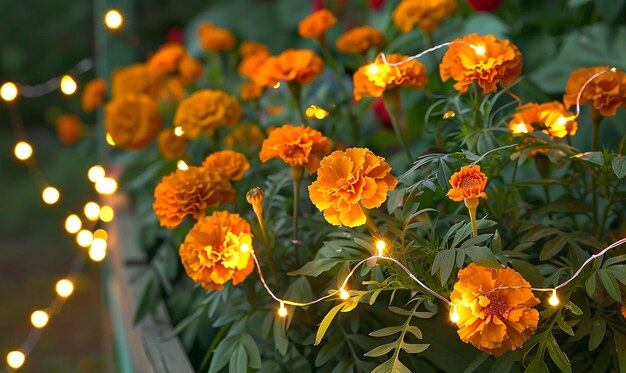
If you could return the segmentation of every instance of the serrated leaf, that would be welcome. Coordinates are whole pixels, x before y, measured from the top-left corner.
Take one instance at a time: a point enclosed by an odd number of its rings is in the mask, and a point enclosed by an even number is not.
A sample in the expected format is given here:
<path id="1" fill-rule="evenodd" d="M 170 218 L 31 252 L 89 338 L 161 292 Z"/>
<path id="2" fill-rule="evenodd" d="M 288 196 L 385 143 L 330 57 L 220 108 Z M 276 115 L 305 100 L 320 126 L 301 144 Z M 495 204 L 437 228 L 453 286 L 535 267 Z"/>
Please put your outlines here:
<path id="1" fill-rule="evenodd" d="M 430 345 L 431 344 L 414 344 L 403 342 L 400 344 L 400 348 L 407 352 L 407 353 L 411 353 L 415 354 L 420 353 L 426 350 Z"/>
<path id="2" fill-rule="evenodd" d="M 626 157 L 624 156 L 619 155 L 611 161 L 612 168 L 618 178 L 622 179 L 626 174 Z"/>
<path id="3" fill-rule="evenodd" d="M 314 345 L 318 345 L 321 341 L 325 334 L 332 321 L 336 315 L 343 306 L 343 303 L 337 305 L 330 310 L 325 316 L 319 326 L 317 331 Z"/>
<path id="4" fill-rule="evenodd" d="M 606 331 L 606 321 L 602 319 L 597 319 L 592 323 L 589 339 L 588 349 L 591 351 L 595 350 L 601 343 L 604 338 Z"/>
<path id="5" fill-rule="evenodd" d="M 552 334 L 549 334 L 547 341 L 547 346 L 549 354 L 553 361 L 557 365 L 561 372 L 570 373 L 572 372 L 571 365 L 567 356 L 560 348 L 557 343 Z"/>
<path id="6" fill-rule="evenodd" d="M 603 285 L 608 294 L 615 300 L 618 302 L 621 302 L 621 296 L 619 288 L 617 281 L 608 270 L 604 269 L 597 272 Z"/>
<path id="7" fill-rule="evenodd" d="M 398 326 L 396 326 L 386 327 L 369 333 L 370 336 L 375 337 L 380 337 L 389 336 L 395 334 L 399 332 L 403 329 L 402 325 Z"/>
<path id="8" fill-rule="evenodd" d="M 364 356 L 371 357 L 377 357 L 382 356 L 388 353 L 392 350 L 398 347 L 398 344 L 399 340 L 396 340 L 396 341 L 378 346 L 369 351 L 364 354 Z"/>

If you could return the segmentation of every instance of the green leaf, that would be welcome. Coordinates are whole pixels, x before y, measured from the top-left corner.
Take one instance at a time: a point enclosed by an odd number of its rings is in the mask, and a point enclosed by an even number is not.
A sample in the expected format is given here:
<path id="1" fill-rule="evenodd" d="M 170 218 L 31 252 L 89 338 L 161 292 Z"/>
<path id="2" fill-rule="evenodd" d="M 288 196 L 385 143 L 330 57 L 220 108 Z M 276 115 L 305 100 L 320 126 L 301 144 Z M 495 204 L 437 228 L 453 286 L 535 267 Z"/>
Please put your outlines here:
<path id="1" fill-rule="evenodd" d="M 572 302 L 570 300 L 565 306 L 565 308 L 569 310 L 575 315 L 579 316 L 583 314 L 583 311 L 577 306 Z"/>
<path id="2" fill-rule="evenodd" d="M 316 334 L 314 345 L 318 345 L 321 341 L 335 316 L 344 305 L 345 304 L 341 303 L 332 308 L 325 316 L 320 324 Z"/>
<path id="3" fill-rule="evenodd" d="M 293 276 L 301 275 L 305 276 L 316 277 L 325 272 L 331 269 L 345 260 L 338 258 L 323 258 L 317 260 L 311 261 L 307 263 L 301 268 L 291 272 L 288 272 L 288 275 Z"/>
<path id="4" fill-rule="evenodd" d="M 618 362 L 619 366 L 618 371 L 621 372 L 626 372 L 626 336 L 613 328 L 614 341 L 617 353 Z"/>
<path id="5" fill-rule="evenodd" d="M 364 354 L 364 356 L 371 357 L 378 357 L 384 355 L 388 353 L 392 350 L 398 347 L 398 342 L 401 340 L 396 340 L 396 341 L 378 346 L 369 351 Z"/>
<path id="6" fill-rule="evenodd" d="M 463 373 L 472 373 L 479 368 L 486 361 L 489 356 L 489 355 L 485 353 L 481 353 L 476 356 L 476 357 L 466 368 Z"/>
<path id="7" fill-rule="evenodd" d="M 222 340 L 217 347 L 214 352 L 211 361 L 208 372 L 211 373 L 215 373 L 219 372 L 222 368 L 228 364 L 229 360 L 235 349 L 239 335 L 232 335 Z"/>
<path id="8" fill-rule="evenodd" d="M 589 351 L 595 350 L 601 343 L 604 338 L 606 331 L 606 321 L 602 319 L 596 319 L 593 323 L 591 328 L 588 347 Z"/>
<path id="9" fill-rule="evenodd" d="M 557 323 L 561 330 L 572 336 L 575 336 L 575 334 L 573 330 L 564 320 L 562 316 L 559 316 L 557 319 Z"/>
<path id="10" fill-rule="evenodd" d="M 613 277 L 623 284 L 626 285 L 626 265 L 615 265 L 605 269 L 610 272 L 613 276 Z"/>
<path id="11" fill-rule="evenodd" d="M 463 36 L 472 33 L 477 33 L 481 35 L 492 34 L 499 38 L 506 39 L 510 28 L 509 24 L 502 21 L 502 19 L 495 15 L 488 12 L 475 12 L 466 21 L 463 30 Z"/>
<path id="12" fill-rule="evenodd" d="M 600 152 L 587 152 L 583 153 L 580 153 L 572 156 L 571 158 L 575 158 L 583 160 L 601 166 L 605 165 L 604 164 L 604 157 L 602 153 Z"/>
<path id="13" fill-rule="evenodd" d="M 622 301 L 618 283 L 617 281 L 608 270 L 604 269 L 597 272 L 603 285 L 608 294 L 615 300 L 618 302 Z"/>
<path id="14" fill-rule="evenodd" d="M 235 348 L 234 352 L 231 356 L 229 366 L 229 373 L 246 373 L 248 364 L 248 357 L 247 352 L 244 346 L 241 344 Z"/>
<path id="15" fill-rule="evenodd" d="M 262 365 L 262 361 L 258 347 L 253 338 L 248 334 L 243 334 L 241 343 L 246 350 L 249 361 L 249 366 L 253 369 L 261 369 Z"/>
<path id="16" fill-rule="evenodd" d="M 411 371 L 402 363 L 398 360 L 391 358 L 380 365 L 374 369 L 371 373 L 411 373 Z"/>
<path id="17" fill-rule="evenodd" d="M 537 354 L 528 366 L 525 371 L 525 373 L 550 373 L 545 363 L 539 354 L 538 356 Z"/>
<path id="18" fill-rule="evenodd" d="M 387 204 L 387 209 L 389 214 L 393 214 L 396 209 L 402 206 L 405 194 L 406 194 L 406 188 L 398 188 L 388 193 Z"/>
<path id="19" fill-rule="evenodd" d="M 527 280 L 532 286 L 537 287 L 541 286 L 543 282 L 544 278 L 537 268 L 537 267 L 525 261 L 517 259 L 511 259 L 511 264 L 513 268 L 521 274 L 523 278 Z"/>
<path id="20" fill-rule="evenodd" d="M 406 327 L 406 332 L 413 334 L 416 338 L 420 339 L 424 338 L 423 337 L 421 330 L 418 327 L 410 325 Z"/>
<path id="21" fill-rule="evenodd" d="M 466 249 L 465 251 L 472 261 L 478 265 L 490 267 L 495 268 L 499 268 L 499 262 L 495 256 L 488 247 L 482 246 L 474 246 Z"/>
<path id="22" fill-rule="evenodd" d="M 619 155 L 611 161 L 612 168 L 618 178 L 622 179 L 626 174 L 626 157 L 624 156 Z"/>
<path id="23" fill-rule="evenodd" d="M 431 344 L 414 344 L 403 342 L 400 344 L 400 348 L 402 349 L 408 353 L 414 353 L 412 354 L 420 353 L 426 350 L 430 345 Z"/>
<path id="24" fill-rule="evenodd" d="M 597 276 L 595 272 L 590 274 L 585 283 L 585 288 L 587 293 L 589 297 L 591 297 L 595 294 L 597 285 Z"/>
<path id="25" fill-rule="evenodd" d="M 565 246 L 568 242 L 567 238 L 563 235 L 559 235 L 546 243 L 540 253 L 539 259 L 543 261 L 548 259 L 558 254 Z"/>
<path id="26" fill-rule="evenodd" d="M 572 373 L 571 365 L 567 356 L 560 348 L 557 343 L 552 334 L 550 333 L 547 339 L 547 346 L 549 354 L 553 361 L 557 365 L 561 372 Z"/>
<path id="27" fill-rule="evenodd" d="M 412 312 L 408 310 L 394 306 L 387 307 L 390 311 L 399 315 L 402 315 L 407 316 L 412 315 Z"/>
<path id="28" fill-rule="evenodd" d="M 274 315 L 273 326 L 273 333 L 272 333 L 275 346 L 281 355 L 285 356 L 288 348 L 289 342 L 286 335 L 286 326 L 287 318 L 278 318 Z"/>
<path id="29" fill-rule="evenodd" d="M 621 12 L 625 4 L 625 0 L 595 0 L 595 4 L 602 18 L 608 22 L 612 22 Z"/>
<path id="30" fill-rule="evenodd" d="M 433 263 L 433 273 L 439 270 L 441 285 L 445 285 L 449 278 L 453 268 L 456 254 L 454 250 L 441 250 L 436 256 Z M 437 268 L 434 267 L 438 264 Z"/>
<path id="31" fill-rule="evenodd" d="M 158 285 L 158 281 L 150 271 L 146 276 L 146 283 L 143 289 L 141 297 L 136 309 L 134 317 L 134 323 L 136 324 L 143 319 L 146 314 L 153 311 L 161 299 L 161 296 Z"/>
<path id="32" fill-rule="evenodd" d="M 320 367 L 325 364 L 337 355 L 337 353 L 344 347 L 343 339 L 339 338 L 336 338 L 331 341 L 323 346 L 320 350 L 315 359 L 315 366 Z"/>
<path id="33" fill-rule="evenodd" d="M 368 334 L 373 337 L 380 337 L 389 336 L 397 333 L 402 331 L 403 327 L 402 325 L 398 325 L 400 326 L 396 326 L 386 327 L 372 332 Z"/>

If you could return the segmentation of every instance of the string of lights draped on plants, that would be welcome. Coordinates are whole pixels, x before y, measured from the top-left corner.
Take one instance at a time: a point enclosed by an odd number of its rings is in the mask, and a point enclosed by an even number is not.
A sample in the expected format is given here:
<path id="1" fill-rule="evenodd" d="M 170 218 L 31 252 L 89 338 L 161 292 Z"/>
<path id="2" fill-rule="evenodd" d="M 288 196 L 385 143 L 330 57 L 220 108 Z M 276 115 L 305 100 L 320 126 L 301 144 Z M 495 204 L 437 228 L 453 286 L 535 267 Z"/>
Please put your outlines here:
<path id="1" fill-rule="evenodd" d="M 78 89 L 77 77 L 93 68 L 93 61 L 89 58 L 85 58 L 63 75 L 58 77 L 54 77 L 41 84 L 30 85 L 13 82 L 4 82 L 0 88 L 0 97 L 7 105 L 10 115 L 12 128 L 16 141 L 13 151 L 15 158 L 27 167 L 30 174 L 41 187 L 41 200 L 47 205 L 57 205 L 63 196 L 60 190 L 46 181 L 44 174 L 37 161 L 36 150 L 30 141 L 15 103 L 20 97 L 33 98 L 50 94 L 58 90 L 67 96 L 72 96 Z M 19 347 L 6 355 L 6 362 L 8 367 L 16 370 L 22 367 L 40 339 L 43 331 L 52 317 L 56 317 L 61 311 L 65 303 L 75 290 L 75 282 L 85 265 L 84 253 L 80 251 L 74 255 L 69 272 L 54 284 L 55 297 L 47 307 L 33 311 L 30 318 L 31 328 L 24 341 Z M 85 204 L 82 213 L 83 219 L 78 214 L 70 212 L 63 225 L 66 232 L 75 236 L 77 245 L 87 250 L 88 257 L 94 262 L 102 262 L 106 256 L 108 233 L 104 228 L 95 229 L 100 223 L 109 223 L 113 221 L 115 212 L 111 206 L 101 205 L 94 201 L 90 201 Z M 117 189 L 117 181 L 106 174 L 105 168 L 100 165 L 94 165 L 88 170 L 87 179 L 93 183 L 95 191 L 102 196 L 113 195 Z M 63 124 L 63 120 L 57 120 L 57 133 L 60 141 L 70 143 L 77 141 L 81 131 L 76 125 L 80 126 L 80 122 L 76 123 L 70 116 L 66 116 L 68 124 Z M 83 110 L 93 111 L 104 98 L 104 91 L 97 85 L 90 82 L 86 86 L 83 93 Z M 122 16 L 117 10 L 111 9 L 105 14 L 104 23 L 112 31 L 122 26 Z"/>

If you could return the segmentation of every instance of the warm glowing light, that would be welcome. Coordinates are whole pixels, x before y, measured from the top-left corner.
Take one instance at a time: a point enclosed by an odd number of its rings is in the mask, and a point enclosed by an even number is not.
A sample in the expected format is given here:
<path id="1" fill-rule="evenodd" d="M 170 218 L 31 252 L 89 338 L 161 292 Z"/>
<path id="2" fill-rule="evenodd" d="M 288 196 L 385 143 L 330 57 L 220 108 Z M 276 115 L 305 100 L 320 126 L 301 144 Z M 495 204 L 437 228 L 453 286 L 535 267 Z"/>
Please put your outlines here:
<path id="1" fill-rule="evenodd" d="M 49 320 L 49 316 L 46 312 L 41 310 L 37 310 L 32 313 L 31 316 L 30 321 L 31 319 L 31 324 L 36 328 L 42 328 L 46 326 Z"/>
<path id="2" fill-rule="evenodd" d="M 240 251 L 246 253 L 244 252 L 248 252 L 250 250 L 250 246 L 248 244 L 244 243 L 240 245 Z"/>
<path id="3" fill-rule="evenodd" d="M 103 260 L 106 256 L 106 247 L 104 248 L 99 245 L 95 246 L 92 245 L 90 248 L 88 253 L 91 260 L 95 262 L 99 262 Z"/>
<path id="4" fill-rule="evenodd" d="M 60 195 L 59 191 L 55 188 L 51 186 L 47 186 L 42 192 L 42 198 L 45 203 L 50 205 L 54 204 L 59 201 Z"/>
<path id="5" fill-rule="evenodd" d="M 386 247 L 386 244 L 384 240 L 377 240 L 375 244 L 376 248 L 378 251 L 378 256 L 383 256 L 383 252 Z"/>
<path id="6" fill-rule="evenodd" d="M 66 279 L 60 279 L 56 284 L 55 288 L 56 292 L 60 297 L 65 298 L 69 297 L 73 292 L 74 290 L 74 286 L 72 282 L 70 280 Z"/>
<path id="7" fill-rule="evenodd" d="M 329 112 L 321 108 L 317 108 L 317 110 L 315 113 L 315 118 L 319 120 L 321 120 L 325 118 L 329 115 Z"/>
<path id="8" fill-rule="evenodd" d="M 556 289 L 553 289 L 552 294 L 548 301 L 551 306 L 557 306 L 559 303 L 559 299 L 557 296 Z"/>
<path id="9" fill-rule="evenodd" d="M 518 124 L 514 124 L 512 128 L 512 132 L 516 134 L 524 133 L 528 133 L 528 129 L 526 127 L 524 123 L 516 123 Z"/>
<path id="10" fill-rule="evenodd" d="M 74 214 L 70 214 L 66 219 L 65 224 L 65 228 L 68 233 L 73 234 L 77 233 L 81 228 L 82 227 L 82 223 L 80 218 L 76 215 Z"/>
<path id="11" fill-rule="evenodd" d="M 309 105 L 305 110 L 305 114 L 307 118 L 313 118 L 315 115 L 317 107 L 314 105 Z"/>
<path id="12" fill-rule="evenodd" d="M 103 167 L 99 165 L 95 165 L 90 168 L 87 175 L 89 180 L 94 183 L 96 183 L 103 179 L 105 176 L 105 171 Z"/>
<path id="13" fill-rule="evenodd" d="M 84 207 L 84 215 L 90 220 L 94 221 L 98 219 L 99 217 L 100 211 L 100 207 L 97 203 L 93 202 L 88 202 Z"/>
<path id="14" fill-rule="evenodd" d="M 115 193 L 117 189 L 117 182 L 112 178 L 108 177 L 104 177 L 95 184 L 95 188 L 98 193 L 105 195 L 109 195 Z"/>
<path id="15" fill-rule="evenodd" d="M 275 89 L 278 89 L 281 85 L 280 81 L 279 83 L 278 81 L 277 83 L 273 85 L 274 90 Z"/>
<path id="16" fill-rule="evenodd" d="M 90 231 L 86 230 L 83 230 L 79 231 L 76 237 L 76 238 L 78 245 L 85 248 L 89 246 L 92 242 L 93 238 L 93 233 Z"/>
<path id="17" fill-rule="evenodd" d="M 457 311 L 457 307 L 458 306 L 454 305 L 452 310 L 452 314 L 450 316 L 450 320 L 455 323 L 456 323 L 460 321 L 460 316 Z"/>
<path id="18" fill-rule="evenodd" d="M 178 126 L 177 125 L 174 129 L 174 134 L 179 137 L 183 135 L 184 133 L 184 131 L 182 127 Z"/>
<path id="19" fill-rule="evenodd" d="M 486 48 L 483 46 L 476 46 L 472 45 L 472 47 L 477 55 L 481 56 L 485 55 L 486 51 Z"/>
<path id="20" fill-rule="evenodd" d="M 119 11 L 115 9 L 112 9 L 106 12 L 104 19 L 104 22 L 107 27 L 112 30 L 115 30 L 121 27 L 123 23 L 123 19 L 122 15 Z"/>
<path id="21" fill-rule="evenodd" d="M 32 155 L 33 154 L 33 150 L 32 146 L 28 143 L 24 141 L 20 141 L 15 145 L 14 149 L 14 153 L 16 157 L 20 160 L 25 160 L 29 159 Z"/>
<path id="22" fill-rule="evenodd" d="M 77 84 L 75 80 L 69 75 L 64 75 L 61 79 L 60 84 L 60 88 L 62 92 L 66 95 L 71 95 L 75 93 L 77 89 Z"/>
<path id="23" fill-rule="evenodd" d="M 25 354 L 20 351 L 15 350 L 17 351 L 12 351 L 8 353 L 6 359 L 8 366 L 14 369 L 17 369 L 21 367 L 24 363 L 26 358 Z"/>
<path id="24" fill-rule="evenodd" d="M 106 241 L 108 238 L 108 233 L 103 229 L 97 229 L 97 230 L 93 232 L 94 241 L 97 239 L 102 239 Z"/>
<path id="25" fill-rule="evenodd" d="M 564 126 L 567 122 L 567 118 L 566 118 L 562 116 L 559 116 L 557 120 L 557 124 L 560 126 Z"/>
<path id="26" fill-rule="evenodd" d="M 105 251 L 107 247 L 107 243 L 106 240 L 100 237 L 96 237 L 94 233 L 94 238 L 91 243 L 90 248 L 90 253 L 92 249 L 98 252 Z"/>
<path id="27" fill-rule="evenodd" d="M 18 94 L 18 90 L 17 85 L 11 82 L 5 82 L 0 88 L 0 97 L 4 100 L 8 102 L 14 101 Z"/>
<path id="28" fill-rule="evenodd" d="M 189 168 L 185 161 L 181 160 L 180 159 L 177 163 L 177 167 L 178 169 L 183 171 L 187 171 Z"/>
<path id="29" fill-rule="evenodd" d="M 456 116 L 456 113 L 453 111 L 449 111 L 445 113 L 444 112 L 443 119 L 448 119 L 452 118 Z"/>
<path id="30" fill-rule="evenodd" d="M 377 64 L 373 63 L 372 63 L 370 64 L 369 64 L 367 69 L 369 74 L 371 75 L 375 75 L 379 73 L 380 71 L 380 70 Z"/>
<path id="31" fill-rule="evenodd" d="M 109 206 L 102 206 L 100 209 L 99 217 L 101 221 L 106 223 L 111 222 L 114 218 L 114 209 Z"/>
<path id="32" fill-rule="evenodd" d="M 350 294 L 343 288 L 342 287 L 339 291 L 340 295 L 339 296 L 341 299 L 346 300 L 350 297 Z"/>
<path id="33" fill-rule="evenodd" d="M 111 146 L 115 146 L 116 145 L 111 135 L 109 134 L 111 133 L 106 133 L 106 140 L 107 144 Z"/>
<path id="34" fill-rule="evenodd" d="M 609 71 L 616 72 L 616 67 L 613 67 L 609 69 L 611 70 Z"/>
<path id="35" fill-rule="evenodd" d="M 280 302 L 280 306 L 278 310 L 278 316 L 282 317 L 286 317 L 288 314 L 288 312 L 283 302 Z"/>

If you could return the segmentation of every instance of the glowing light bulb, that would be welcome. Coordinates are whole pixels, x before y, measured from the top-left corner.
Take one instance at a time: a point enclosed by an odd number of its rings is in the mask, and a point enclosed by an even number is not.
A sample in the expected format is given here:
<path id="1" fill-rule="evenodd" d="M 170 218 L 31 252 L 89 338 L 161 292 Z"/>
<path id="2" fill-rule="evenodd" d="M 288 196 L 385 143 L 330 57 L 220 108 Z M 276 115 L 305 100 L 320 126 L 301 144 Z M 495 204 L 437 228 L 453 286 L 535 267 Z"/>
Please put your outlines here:
<path id="1" fill-rule="evenodd" d="M 460 320 L 460 316 L 457 311 L 457 307 L 458 306 L 454 305 L 453 306 L 452 312 L 450 316 L 450 320 L 455 323 L 459 322 Z"/>
<path id="2" fill-rule="evenodd" d="M 343 288 L 342 287 L 339 291 L 340 295 L 338 296 L 343 300 L 347 300 L 350 296 L 350 294 Z"/>
<path id="3" fill-rule="evenodd" d="M 113 178 L 107 177 L 105 177 L 100 180 L 96 182 L 95 187 L 96 191 L 101 194 L 106 195 L 110 195 L 116 192 L 117 188 L 117 183 Z"/>
<path id="4" fill-rule="evenodd" d="M 183 171 L 187 171 L 189 168 L 185 161 L 181 160 L 180 159 L 177 163 L 177 167 L 178 169 Z"/>
<path id="5" fill-rule="evenodd" d="M 281 85 L 280 81 L 279 83 L 278 81 L 277 83 L 273 85 L 274 90 L 275 89 L 278 89 Z"/>
<path id="6" fill-rule="evenodd" d="M 369 63 L 367 70 L 370 75 L 374 75 L 378 74 L 380 70 L 377 64 L 373 63 L 371 63 L 370 65 Z"/>
<path id="7" fill-rule="evenodd" d="M 46 312 L 41 310 L 37 310 L 32 313 L 31 316 L 30 321 L 31 319 L 31 324 L 36 328 L 42 328 L 46 326 L 49 320 L 49 316 Z"/>
<path id="8" fill-rule="evenodd" d="M 56 284 L 55 288 L 56 292 L 59 296 L 63 298 L 67 298 L 72 294 L 74 290 L 74 286 L 72 282 L 70 280 L 66 279 L 60 279 Z"/>
<path id="9" fill-rule="evenodd" d="M 8 366 L 14 369 L 17 369 L 21 367 L 24 363 L 26 358 L 25 354 L 20 351 L 15 350 L 8 353 L 6 359 Z"/>
<path id="10" fill-rule="evenodd" d="M 14 149 L 14 153 L 17 159 L 21 160 L 23 161 L 28 159 L 32 156 L 33 152 L 33 150 L 32 146 L 28 143 L 24 141 L 20 141 L 15 145 Z"/>
<path id="11" fill-rule="evenodd" d="M 107 144 L 111 146 L 115 146 L 116 144 L 111 135 L 109 134 L 111 133 L 106 133 L 106 140 Z"/>
<path id="12" fill-rule="evenodd" d="M 88 178 L 91 182 L 96 183 L 101 180 L 105 177 L 105 171 L 103 167 L 99 165 L 94 165 L 89 169 L 87 174 Z"/>
<path id="13" fill-rule="evenodd" d="M 317 109 L 314 115 L 316 119 L 321 120 L 325 118 L 329 115 L 329 112 L 321 108 L 317 108 Z"/>
<path id="14" fill-rule="evenodd" d="M 102 206 L 100 209 L 99 217 L 101 221 L 106 223 L 111 222 L 114 218 L 114 209 L 109 206 Z"/>
<path id="15" fill-rule="evenodd" d="M 240 251 L 246 253 L 244 252 L 248 252 L 250 250 L 250 246 L 248 244 L 244 243 L 240 245 Z"/>
<path id="16" fill-rule="evenodd" d="M 14 101 L 19 92 L 18 91 L 18 87 L 12 82 L 5 82 L 0 88 L 0 97 L 4 100 L 8 102 Z"/>
<path id="17" fill-rule="evenodd" d="M 524 123 L 516 123 L 518 124 L 514 124 L 512 128 L 512 132 L 515 134 L 526 133 L 528 133 L 528 129 L 526 127 Z"/>
<path id="18" fill-rule="evenodd" d="M 122 26 L 123 22 L 123 17 L 121 13 L 117 10 L 115 9 L 109 9 L 111 10 L 107 11 L 104 17 L 104 22 L 107 28 L 114 30 L 118 29 Z"/>
<path id="19" fill-rule="evenodd" d="M 66 95 L 71 95 L 75 93 L 77 89 L 77 84 L 75 80 L 69 75 L 64 75 L 61 79 L 60 84 L 60 88 L 62 92 Z"/>
<path id="20" fill-rule="evenodd" d="M 386 244 L 384 240 L 377 240 L 375 244 L 376 248 L 378 251 L 378 256 L 383 256 L 383 252 L 386 247 Z"/>
<path id="21" fill-rule="evenodd" d="M 556 289 L 553 289 L 552 294 L 548 301 L 551 306 L 557 306 L 560 302 L 559 303 L 559 299 L 557 296 Z"/>
<path id="22" fill-rule="evenodd" d="M 449 111 L 445 113 L 444 112 L 443 119 L 448 119 L 452 118 L 456 116 L 456 113 L 453 111 Z"/>
<path id="23" fill-rule="evenodd" d="M 278 310 L 278 316 L 282 317 L 286 317 L 288 314 L 288 312 L 283 302 L 280 302 L 280 306 Z"/>
<path id="24" fill-rule="evenodd" d="M 174 128 L 174 132 L 175 136 L 179 137 L 183 135 L 184 135 L 184 131 L 182 127 L 181 126 L 177 126 Z"/>
<path id="25" fill-rule="evenodd" d="M 82 230 L 80 231 L 79 231 L 76 237 L 76 242 L 77 240 L 78 245 L 85 248 L 89 246 L 93 240 L 93 233 L 87 230 Z"/>
<path id="26" fill-rule="evenodd" d="M 54 204 L 59 201 L 60 195 L 59 191 L 55 188 L 51 186 L 47 186 L 42 192 L 42 198 L 45 203 L 50 205 Z"/>
<path id="27" fill-rule="evenodd" d="M 81 228 L 82 227 L 82 223 L 80 218 L 76 215 L 74 214 L 70 214 L 66 219 L 65 224 L 65 228 L 68 233 L 73 234 L 77 233 Z"/>
<path id="28" fill-rule="evenodd" d="M 557 124 L 561 126 L 565 125 L 567 122 L 567 118 L 563 117 L 565 116 L 559 116 L 557 120 Z"/>
<path id="29" fill-rule="evenodd" d="M 483 46 L 476 46 L 472 45 L 472 47 L 475 51 L 476 54 L 480 56 L 485 55 L 486 51 L 486 48 Z"/>
<path id="30" fill-rule="evenodd" d="M 305 114 L 307 118 L 313 118 L 315 115 L 317 108 L 315 105 L 311 105 L 307 107 L 305 111 Z"/>
<path id="31" fill-rule="evenodd" d="M 94 221 L 98 219 L 99 217 L 100 211 L 100 207 L 97 203 L 93 202 L 88 202 L 84 207 L 84 214 L 89 220 Z"/>
<path id="32" fill-rule="evenodd" d="M 92 245 L 90 248 L 88 253 L 91 260 L 95 262 L 99 262 L 103 260 L 106 256 L 106 248 L 102 248 L 100 245 L 96 246 Z"/>
<path id="33" fill-rule="evenodd" d="M 613 67 L 609 69 L 611 70 L 609 71 L 616 72 L 617 68 L 616 70 L 616 67 Z"/>

